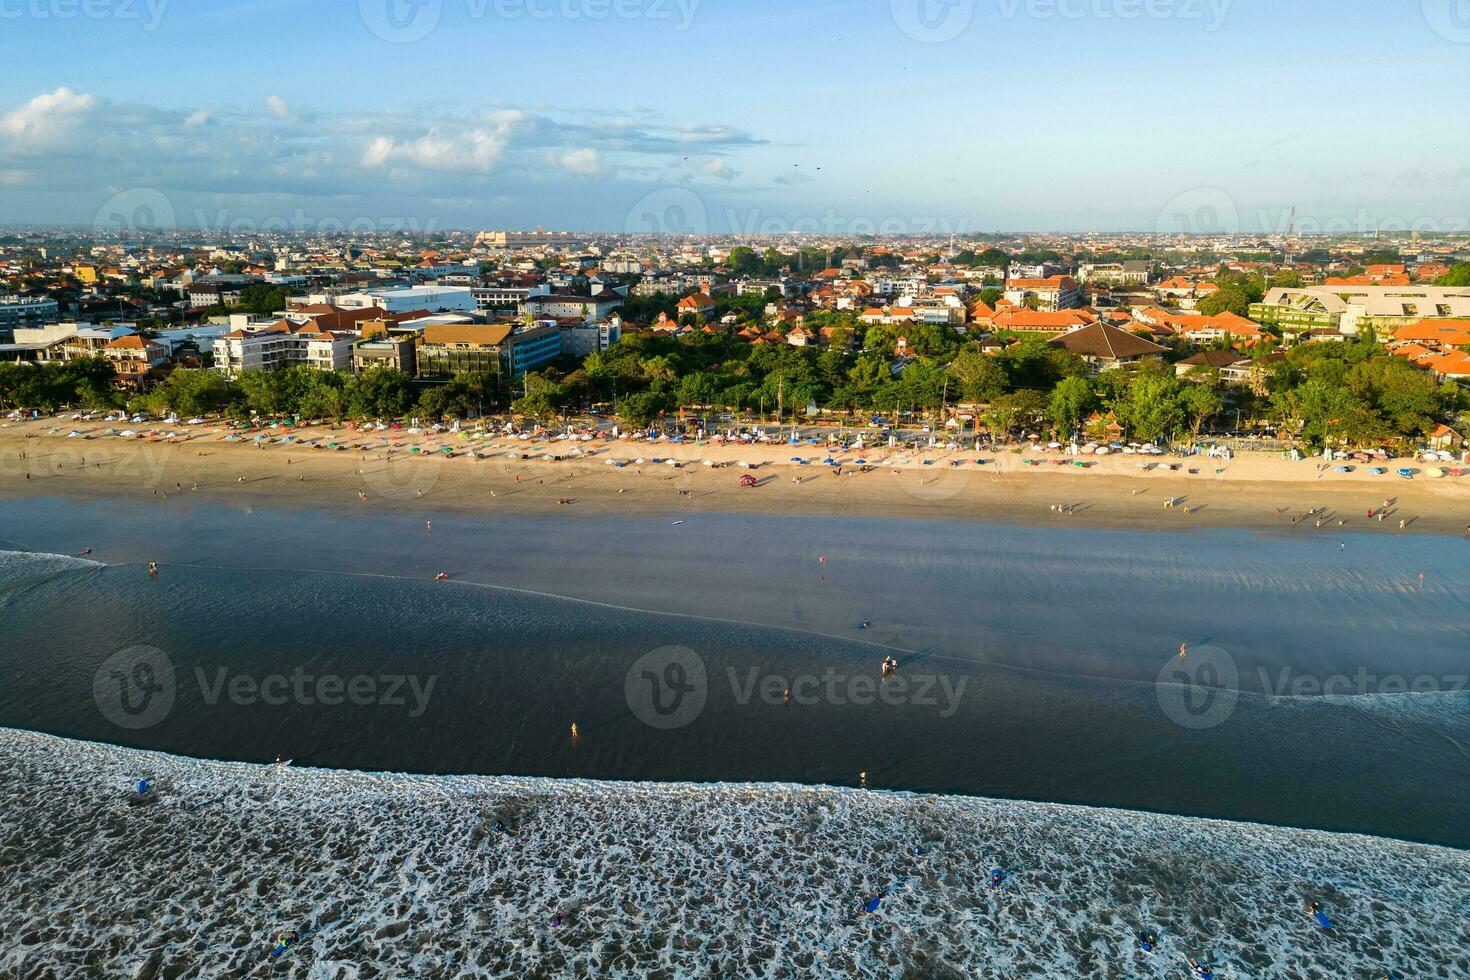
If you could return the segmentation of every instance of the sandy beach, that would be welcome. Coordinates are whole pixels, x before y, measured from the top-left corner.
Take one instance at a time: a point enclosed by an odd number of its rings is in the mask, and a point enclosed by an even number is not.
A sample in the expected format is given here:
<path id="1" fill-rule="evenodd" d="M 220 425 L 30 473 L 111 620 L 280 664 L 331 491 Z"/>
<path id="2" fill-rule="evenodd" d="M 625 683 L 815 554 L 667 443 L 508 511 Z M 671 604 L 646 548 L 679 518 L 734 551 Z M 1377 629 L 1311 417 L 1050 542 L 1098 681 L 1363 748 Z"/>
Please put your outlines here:
<path id="1" fill-rule="evenodd" d="M 1379 463 L 1388 472 L 1373 476 L 1362 464 L 1343 474 L 1315 459 L 1292 461 L 1275 454 L 1241 454 L 1228 461 L 1194 457 L 1124 455 L 1069 457 L 1057 452 L 881 449 L 833 452 L 819 445 L 747 445 L 617 439 L 535 439 L 467 432 L 360 431 L 348 426 L 308 426 L 233 433 L 223 424 L 153 426 L 46 419 L 0 424 L 0 487 L 5 493 L 166 499 L 179 493 L 284 504 L 296 499 L 315 506 L 418 508 L 439 511 L 658 513 L 698 511 L 977 520 L 1170 530 L 1209 526 L 1294 531 L 1332 530 L 1465 535 L 1470 524 L 1470 476 L 1429 477 L 1430 464 L 1409 460 Z M 1400 466 L 1414 470 L 1414 480 L 1395 475 Z M 739 485 L 746 474 L 758 481 L 755 487 Z"/>

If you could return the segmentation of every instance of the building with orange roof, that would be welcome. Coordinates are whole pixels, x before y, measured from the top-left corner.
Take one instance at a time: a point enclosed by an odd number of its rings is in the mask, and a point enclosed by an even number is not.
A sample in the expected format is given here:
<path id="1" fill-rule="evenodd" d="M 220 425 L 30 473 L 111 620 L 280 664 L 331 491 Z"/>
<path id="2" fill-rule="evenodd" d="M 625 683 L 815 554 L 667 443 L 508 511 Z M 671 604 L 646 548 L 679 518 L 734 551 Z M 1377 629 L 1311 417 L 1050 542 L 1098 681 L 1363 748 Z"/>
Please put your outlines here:
<path id="1" fill-rule="evenodd" d="M 1039 310 L 1049 312 L 1074 308 L 1082 304 L 1082 292 L 1079 284 L 1072 276 L 1057 275 L 1042 279 L 1024 278 L 1008 279 L 1003 290 L 1004 297 L 1019 306 L 1024 305 L 1028 299 L 1034 300 Z"/>
<path id="2" fill-rule="evenodd" d="M 1451 347 L 1470 345 L 1470 319 L 1425 319 L 1399 327 L 1391 335 L 1395 341 L 1420 341 Z"/>
<path id="3" fill-rule="evenodd" d="M 144 381 L 150 373 L 167 361 L 169 352 L 166 346 L 155 341 L 143 338 L 134 333 L 113 339 L 102 349 L 102 353 L 112 364 L 119 380 L 131 384 L 138 384 Z"/>
<path id="4" fill-rule="evenodd" d="M 1045 334 L 1060 334 L 1081 328 L 1096 322 L 1098 318 L 1095 313 L 1078 309 L 1051 311 L 1037 311 L 1021 308 L 1010 308 L 999 311 L 990 318 L 990 325 L 993 329 L 1022 333 Z"/>

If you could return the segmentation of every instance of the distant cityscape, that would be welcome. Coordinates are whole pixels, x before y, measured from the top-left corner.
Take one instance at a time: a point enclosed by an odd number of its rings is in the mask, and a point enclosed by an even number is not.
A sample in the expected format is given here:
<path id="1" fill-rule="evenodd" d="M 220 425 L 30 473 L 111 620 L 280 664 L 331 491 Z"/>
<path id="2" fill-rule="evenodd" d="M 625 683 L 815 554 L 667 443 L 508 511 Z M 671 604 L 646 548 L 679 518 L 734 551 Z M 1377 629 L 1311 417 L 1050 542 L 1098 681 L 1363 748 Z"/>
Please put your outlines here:
<path id="1" fill-rule="evenodd" d="M 583 410 L 601 402 L 639 424 L 685 407 L 814 412 L 1001 405 L 1007 422 L 1076 426 L 1075 411 L 1047 418 L 1059 382 L 1151 366 L 1183 381 L 1202 380 L 1223 396 L 1197 425 L 1235 411 L 1265 421 L 1274 364 L 1303 366 L 1322 345 L 1371 343 L 1395 368 L 1411 368 L 1437 400 L 1409 420 L 1386 418 L 1344 438 L 1428 435 L 1456 422 L 1461 399 L 1454 391 L 1470 382 L 1470 238 L 1453 236 L 1005 235 L 861 237 L 783 235 L 766 237 L 636 235 L 534 230 L 347 236 L 268 233 L 216 236 L 26 229 L 0 235 L 0 360 L 44 368 L 86 358 L 106 359 L 116 398 L 163 397 L 176 371 L 211 371 L 228 380 L 297 368 L 346 375 L 390 371 L 415 392 L 476 377 L 475 410 Z M 697 358 L 653 376 L 645 363 L 670 342 L 694 349 L 718 344 L 720 371 Z M 1077 399 L 1089 418 L 1118 418 L 1104 385 Z M 768 347 L 797 349 L 803 361 L 778 364 L 763 354 L 744 368 L 730 365 Z M 1049 367 L 1025 378 L 1027 353 L 1051 356 Z M 1304 410 L 1284 419 L 1278 397 L 1275 421 L 1309 429 Z M 439 400 L 448 415 L 469 413 L 469 400 Z M 615 363 L 635 356 L 639 363 L 619 385 Z M 1286 372 L 1275 385 L 1301 384 Z"/>

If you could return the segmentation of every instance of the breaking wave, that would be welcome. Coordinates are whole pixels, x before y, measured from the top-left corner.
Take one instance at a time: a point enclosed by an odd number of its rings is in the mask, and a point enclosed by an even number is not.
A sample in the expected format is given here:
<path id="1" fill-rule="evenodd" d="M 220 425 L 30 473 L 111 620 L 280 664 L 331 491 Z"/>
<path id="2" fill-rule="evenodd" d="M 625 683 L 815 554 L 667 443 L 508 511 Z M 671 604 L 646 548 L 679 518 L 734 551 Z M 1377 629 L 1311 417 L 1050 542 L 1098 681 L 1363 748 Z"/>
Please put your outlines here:
<path id="1" fill-rule="evenodd" d="M 1188 954 L 1222 965 L 1221 977 L 1470 976 L 1470 853 L 1390 840 L 1103 809 L 771 784 L 652 784 L 500 777 L 439 777 L 304 770 L 198 760 L 0 729 L 0 890 L 0 975 L 9 977 L 249 975 L 539 977 L 902 977 L 1174 975 Z M 1338 926 L 1331 935 L 1316 929 L 1304 907 L 1320 900 Z M 283 958 L 269 958 L 276 934 L 294 928 L 305 935 Z M 1131 937 L 1142 927 L 1158 931 L 1161 951 L 1143 954 Z M 141 802 L 131 788 L 139 777 L 152 777 L 157 790 Z M 859 907 L 881 888 L 888 892 L 871 915 Z M 993 868 L 1008 869 L 1001 889 L 987 887 Z"/>

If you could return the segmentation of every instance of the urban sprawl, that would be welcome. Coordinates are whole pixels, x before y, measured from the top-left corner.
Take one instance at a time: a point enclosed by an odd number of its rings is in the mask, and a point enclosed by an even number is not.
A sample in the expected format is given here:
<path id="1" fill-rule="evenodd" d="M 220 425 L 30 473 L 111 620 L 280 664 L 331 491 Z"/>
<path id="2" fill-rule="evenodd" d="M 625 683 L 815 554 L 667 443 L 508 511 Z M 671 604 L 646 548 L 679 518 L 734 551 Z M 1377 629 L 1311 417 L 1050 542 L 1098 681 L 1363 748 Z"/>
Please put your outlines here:
<path id="1" fill-rule="evenodd" d="M 12 414 L 69 409 L 254 417 L 461 420 L 509 412 L 536 422 L 598 413 L 630 426 L 677 428 L 685 418 L 896 425 L 922 421 L 1003 437 L 1164 440 L 1227 434 L 1271 437 L 1299 447 L 1460 446 L 1470 394 L 1470 239 L 1442 236 L 995 235 L 734 238 L 496 231 L 366 236 L 127 234 L 37 229 L 0 233 L 0 408 Z"/>

